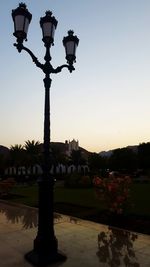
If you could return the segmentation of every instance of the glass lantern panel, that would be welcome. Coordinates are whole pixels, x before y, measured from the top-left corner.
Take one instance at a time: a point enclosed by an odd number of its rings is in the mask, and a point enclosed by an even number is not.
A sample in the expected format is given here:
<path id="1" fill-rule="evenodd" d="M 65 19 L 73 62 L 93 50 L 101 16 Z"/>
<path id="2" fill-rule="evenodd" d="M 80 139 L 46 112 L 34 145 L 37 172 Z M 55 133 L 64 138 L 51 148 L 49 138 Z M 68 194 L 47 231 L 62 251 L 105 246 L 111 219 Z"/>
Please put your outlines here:
<path id="1" fill-rule="evenodd" d="M 26 34 L 28 31 L 29 24 L 29 20 L 26 18 L 25 23 L 25 25 L 24 30 Z"/>
<path id="2" fill-rule="evenodd" d="M 44 23 L 43 24 L 43 37 L 53 37 L 52 34 L 52 23 L 50 22 L 46 22 Z"/>
<path id="3" fill-rule="evenodd" d="M 55 29 L 55 25 L 53 25 L 52 28 L 52 38 L 54 38 Z"/>
<path id="4" fill-rule="evenodd" d="M 74 55 L 76 55 L 76 50 L 78 45 L 76 44 L 78 43 L 74 43 Z"/>
<path id="5" fill-rule="evenodd" d="M 66 43 L 66 54 L 69 55 L 74 55 L 75 53 L 75 49 L 74 42 L 72 41 L 70 41 Z"/>
<path id="6" fill-rule="evenodd" d="M 17 15 L 15 18 L 15 23 L 16 31 L 24 31 L 24 18 L 25 20 L 24 16 L 21 15 Z"/>

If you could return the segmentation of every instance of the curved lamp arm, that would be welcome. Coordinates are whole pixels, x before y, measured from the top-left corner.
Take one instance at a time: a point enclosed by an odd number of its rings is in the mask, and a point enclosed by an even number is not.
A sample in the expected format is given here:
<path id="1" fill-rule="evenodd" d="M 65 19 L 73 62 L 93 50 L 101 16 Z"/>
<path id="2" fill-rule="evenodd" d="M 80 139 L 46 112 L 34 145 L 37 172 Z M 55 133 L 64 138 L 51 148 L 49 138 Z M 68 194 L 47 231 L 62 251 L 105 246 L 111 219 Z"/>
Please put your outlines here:
<path id="1" fill-rule="evenodd" d="M 41 64 L 35 56 L 31 50 L 24 46 L 23 45 L 22 43 L 15 43 L 14 45 L 17 49 L 19 53 L 23 50 L 25 50 L 31 57 L 33 61 L 36 65 L 38 67 L 43 70 L 43 71 L 45 74 L 56 73 L 54 74 L 61 72 L 63 68 L 67 68 L 70 72 L 70 73 L 74 70 L 75 70 L 74 66 L 71 64 L 66 64 L 59 66 L 58 67 L 54 69 L 50 63 L 51 62 L 49 62 L 51 58 L 49 56 L 48 59 L 45 64 Z"/>
<path id="2" fill-rule="evenodd" d="M 53 73 L 57 73 L 61 72 L 63 68 L 66 68 L 71 72 L 76 69 L 74 67 L 73 65 L 69 65 L 65 64 L 60 66 L 59 66 L 55 69 L 54 69 Z"/>
<path id="3" fill-rule="evenodd" d="M 32 52 L 31 50 L 24 46 L 22 45 L 24 44 L 16 43 L 14 45 L 17 49 L 19 53 L 23 50 L 25 50 L 31 57 L 33 61 L 36 65 L 38 67 L 42 69 L 43 71 L 43 64 L 41 64 Z"/>

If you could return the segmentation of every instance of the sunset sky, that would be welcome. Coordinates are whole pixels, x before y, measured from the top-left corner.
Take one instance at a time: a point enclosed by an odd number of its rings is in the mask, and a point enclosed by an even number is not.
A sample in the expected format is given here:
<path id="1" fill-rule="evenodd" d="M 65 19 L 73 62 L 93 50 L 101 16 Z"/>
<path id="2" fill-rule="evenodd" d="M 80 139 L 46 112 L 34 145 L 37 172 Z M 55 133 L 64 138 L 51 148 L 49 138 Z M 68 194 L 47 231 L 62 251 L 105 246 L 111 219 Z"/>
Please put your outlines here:
<path id="1" fill-rule="evenodd" d="M 45 51 L 42 39 L 42 33 L 39 23 L 40 17 L 45 15 L 45 10 L 51 10 L 58 22 L 54 40 L 55 44 L 51 49 L 52 63 L 54 67 L 66 63 L 64 48 L 62 42 L 63 37 L 67 35 L 68 29 L 73 29 L 80 41 L 77 51 L 77 61 L 75 65 L 76 70 L 71 74 L 65 69 L 59 74 L 52 75 L 51 100 L 51 141 L 65 142 L 65 140 L 79 139 L 79 145 L 90 151 L 97 152 L 150 141 L 150 0 L 144 0 L 41 0 L 26 0 L 27 7 L 32 14 L 32 19 L 28 33 L 28 41 L 23 44 L 31 49 L 43 64 Z M 0 144 L 9 147 L 16 144 L 23 144 L 27 140 L 43 141 L 43 129 L 44 91 L 43 80 L 44 76 L 41 70 L 36 67 L 27 53 L 23 51 L 19 54 L 13 45 L 15 41 L 11 11 L 18 6 L 19 0 L 1 0 L 0 5 L 0 57 L 1 61 L 0 82 Z"/>

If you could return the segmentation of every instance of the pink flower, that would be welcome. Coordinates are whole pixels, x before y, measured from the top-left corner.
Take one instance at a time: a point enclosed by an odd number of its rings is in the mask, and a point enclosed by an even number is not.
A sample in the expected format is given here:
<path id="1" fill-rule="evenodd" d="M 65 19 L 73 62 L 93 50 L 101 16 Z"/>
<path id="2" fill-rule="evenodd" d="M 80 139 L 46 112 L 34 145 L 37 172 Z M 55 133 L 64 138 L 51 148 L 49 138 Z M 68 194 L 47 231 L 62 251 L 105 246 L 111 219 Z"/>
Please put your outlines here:
<path id="1" fill-rule="evenodd" d="M 97 177 L 96 176 L 93 180 L 94 185 L 96 185 L 97 186 L 102 185 L 103 182 L 101 178 Z"/>
<path id="2" fill-rule="evenodd" d="M 114 211 L 118 213 L 122 213 L 124 205 L 128 199 L 129 195 L 129 192 L 131 181 L 130 177 L 114 177 L 104 178 L 96 177 L 93 179 L 93 183 L 95 186 L 96 193 L 100 200 L 105 202 L 105 204 L 107 203 L 108 208 L 110 211 Z"/>

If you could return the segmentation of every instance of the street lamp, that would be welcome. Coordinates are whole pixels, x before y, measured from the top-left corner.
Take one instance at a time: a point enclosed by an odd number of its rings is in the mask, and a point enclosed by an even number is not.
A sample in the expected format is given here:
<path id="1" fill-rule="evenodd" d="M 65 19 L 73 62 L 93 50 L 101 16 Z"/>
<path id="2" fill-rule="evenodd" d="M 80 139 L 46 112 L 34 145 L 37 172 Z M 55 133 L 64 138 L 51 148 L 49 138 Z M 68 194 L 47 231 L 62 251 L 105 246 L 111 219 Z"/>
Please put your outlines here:
<path id="1" fill-rule="evenodd" d="M 58 261 L 62 261 L 66 259 L 66 256 L 58 252 L 58 242 L 55 236 L 54 229 L 53 202 L 53 186 L 54 182 L 52 177 L 50 173 L 51 164 L 50 155 L 50 105 L 49 94 L 51 82 L 50 74 L 55 74 L 61 72 L 62 68 L 67 68 L 71 72 L 75 69 L 73 65 L 75 61 L 76 57 L 76 47 L 78 46 L 79 40 L 74 34 L 72 30 L 68 31 L 68 36 L 63 38 L 63 44 L 65 48 L 67 64 L 61 65 L 54 69 L 50 62 L 51 60 L 50 49 L 54 42 L 54 36 L 55 30 L 57 26 L 57 21 L 50 10 L 45 13 L 45 16 L 40 19 L 40 25 L 42 29 L 43 36 L 42 40 L 46 48 L 46 52 L 44 58 L 45 62 L 44 64 L 40 63 L 31 50 L 23 45 L 24 40 L 27 40 L 27 35 L 28 27 L 31 21 L 32 16 L 24 3 L 20 3 L 18 8 L 12 11 L 12 16 L 14 23 L 14 35 L 17 41 L 14 45 L 17 49 L 19 53 L 24 49 L 31 57 L 36 66 L 40 68 L 45 74 L 45 78 L 43 79 L 45 88 L 45 95 L 44 118 L 44 137 L 43 170 L 43 174 L 42 178 L 39 182 L 39 198 L 38 221 L 38 228 L 37 235 L 34 241 L 34 246 L 32 251 L 27 253 L 25 257 L 29 262 L 37 266 L 45 266 L 51 263 Z"/>

